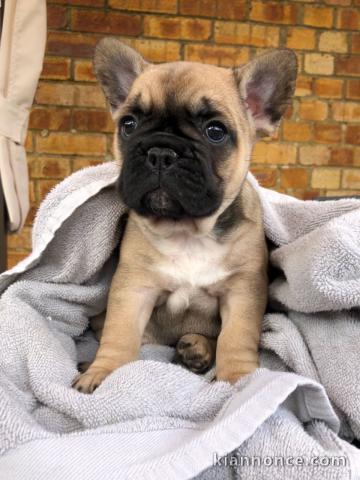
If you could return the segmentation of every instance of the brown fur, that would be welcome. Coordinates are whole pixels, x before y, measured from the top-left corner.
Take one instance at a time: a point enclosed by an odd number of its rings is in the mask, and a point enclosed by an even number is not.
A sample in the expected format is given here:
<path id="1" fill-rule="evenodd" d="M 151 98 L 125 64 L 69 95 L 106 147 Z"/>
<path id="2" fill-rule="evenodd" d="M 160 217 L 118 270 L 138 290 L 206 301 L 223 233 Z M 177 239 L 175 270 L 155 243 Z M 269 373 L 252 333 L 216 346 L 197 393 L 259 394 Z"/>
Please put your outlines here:
<path id="1" fill-rule="evenodd" d="M 158 343 L 176 346 L 177 352 L 176 359 L 195 372 L 202 372 L 211 366 L 216 356 L 216 379 L 233 383 L 241 376 L 251 372 L 258 366 L 258 351 L 261 323 L 267 300 L 267 255 L 260 202 L 254 189 L 245 179 L 248 169 L 251 151 L 257 131 L 240 97 L 238 82 L 242 75 L 249 75 L 244 68 L 235 75 L 233 71 L 212 66 L 183 62 L 146 67 L 134 81 L 125 102 L 113 113 L 115 120 L 126 113 L 134 98 L 140 99 L 143 110 L 154 108 L 163 109 L 165 98 L 171 97 L 176 104 L 195 110 L 205 95 L 217 104 L 223 115 L 235 127 L 239 141 L 217 173 L 223 180 L 225 187 L 223 201 L 219 209 L 209 217 L 177 222 L 140 216 L 131 210 L 122 242 L 120 260 L 111 285 L 107 310 L 99 348 L 95 360 L 88 370 L 74 380 L 74 387 L 83 392 L 91 392 L 115 369 L 138 358 L 141 343 Z M 191 291 L 188 308 L 170 313 L 167 303 L 172 293 L 183 287 L 180 279 L 170 274 L 173 261 L 169 251 L 176 251 L 177 245 L 182 256 L 182 243 L 204 241 L 205 247 L 221 253 L 217 266 L 208 265 L 209 270 L 217 268 L 225 272 L 212 282 Z M 237 221 L 224 230 L 217 233 L 217 223 L 231 203 L 237 210 Z M 117 131 L 114 137 L 114 150 L 120 166 L 122 162 Z M 97 319 L 97 331 L 101 331 L 102 323 Z"/>

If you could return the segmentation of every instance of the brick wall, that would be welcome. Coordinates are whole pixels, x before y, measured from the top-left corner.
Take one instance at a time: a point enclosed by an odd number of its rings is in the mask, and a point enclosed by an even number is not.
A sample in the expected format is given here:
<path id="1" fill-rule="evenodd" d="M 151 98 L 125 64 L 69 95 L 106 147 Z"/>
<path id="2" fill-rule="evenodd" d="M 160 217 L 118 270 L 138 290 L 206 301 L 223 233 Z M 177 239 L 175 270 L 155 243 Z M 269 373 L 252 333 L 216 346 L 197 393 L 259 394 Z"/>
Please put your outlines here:
<path id="1" fill-rule="evenodd" d="M 228 67 L 245 62 L 266 48 L 284 46 L 295 49 L 299 59 L 300 69 L 295 100 L 283 123 L 275 140 L 260 142 L 254 151 L 252 170 L 264 186 L 308 199 L 321 195 L 338 195 L 360 193 L 360 149 L 359 145 L 360 43 L 360 0 L 301 0 L 297 1 L 195 0 L 48 0 L 48 40 L 44 67 L 31 116 L 27 148 L 30 173 L 31 211 L 25 228 L 20 234 L 9 236 L 9 267 L 23 258 L 31 247 L 31 226 L 37 207 L 48 191 L 64 177 L 81 168 L 111 159 L 111 134 L 113 127 L 105 106 L 104 99 L 94 79 L 91 63 L 95 43 L 106 34 L 115 35 L 137 48 L 149 61 L 156 62 L 184 59 L 211 63 Z"/>

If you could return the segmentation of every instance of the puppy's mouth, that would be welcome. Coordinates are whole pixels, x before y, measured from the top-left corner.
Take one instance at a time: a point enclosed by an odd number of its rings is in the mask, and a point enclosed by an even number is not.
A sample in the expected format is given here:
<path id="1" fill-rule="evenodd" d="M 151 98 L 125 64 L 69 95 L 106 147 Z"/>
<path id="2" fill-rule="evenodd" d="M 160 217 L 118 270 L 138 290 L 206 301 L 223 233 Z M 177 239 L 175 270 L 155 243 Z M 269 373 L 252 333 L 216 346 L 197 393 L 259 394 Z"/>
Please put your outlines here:
<path id="1" fill-rule="evenodd" d="M 184 209 L 178 201 L 170 197 L 170 196 L 162 187 L 158 187 L 152 191 L 145 194 L 142 200 L 142 205 L 145 210 L 156 217 L 162 217 L 166 218 L 177 219 L 183 217 L 185 213 Z"/>

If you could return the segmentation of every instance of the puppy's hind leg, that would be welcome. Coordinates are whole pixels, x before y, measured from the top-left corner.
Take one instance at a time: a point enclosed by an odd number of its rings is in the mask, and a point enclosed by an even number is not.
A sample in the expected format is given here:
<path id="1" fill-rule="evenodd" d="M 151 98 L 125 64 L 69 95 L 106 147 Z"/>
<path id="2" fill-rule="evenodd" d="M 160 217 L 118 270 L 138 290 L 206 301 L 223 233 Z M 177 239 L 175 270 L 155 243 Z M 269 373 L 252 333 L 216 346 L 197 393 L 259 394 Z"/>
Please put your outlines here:
<path id="1" fill-rule="evenodd" d="M 181 337 L 177 344 L 176 349 L 175 361 L 184 364 L 188 369 L 197 374 L 204 373 L 210 369 L 213 365 L 215 360 L 216 346 L 216 339 L 207 337 L 203 335 L 194 333 L 195 334 L 186 334 Z"/>

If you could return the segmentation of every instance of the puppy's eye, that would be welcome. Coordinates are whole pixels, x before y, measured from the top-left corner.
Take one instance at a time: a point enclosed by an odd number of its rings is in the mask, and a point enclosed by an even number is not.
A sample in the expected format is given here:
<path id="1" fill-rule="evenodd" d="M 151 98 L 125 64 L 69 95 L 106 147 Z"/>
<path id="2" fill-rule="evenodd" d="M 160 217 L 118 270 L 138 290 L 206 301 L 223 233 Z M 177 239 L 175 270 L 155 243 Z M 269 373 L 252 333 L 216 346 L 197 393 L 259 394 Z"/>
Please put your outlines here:
<path id="1" fill-rule="evenodd" d="M 213 121 L 209 123 L 208 123 L 206 127 L 205 128 L 205 133 L 208 139 L 213 143 L 219 143 L 223 141 L 226 137 L 227 133 L 227 129 L 226 128 L 221 122 L 217 121 Z"/>
<path id="2" fill-rule="evenodd" d="M 129 136 L 134 132 L 137 127 L 137 122 L 135 118 L 131 116 L 125 116 L 125 117 L 121 119 L 121 132 L 124 137 L 128 137 Z"/>

